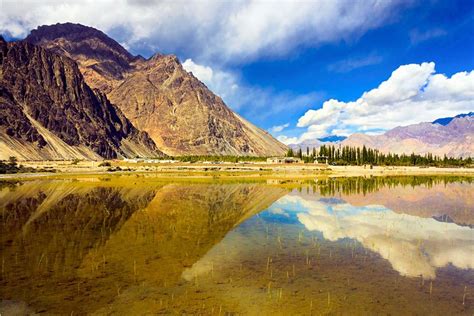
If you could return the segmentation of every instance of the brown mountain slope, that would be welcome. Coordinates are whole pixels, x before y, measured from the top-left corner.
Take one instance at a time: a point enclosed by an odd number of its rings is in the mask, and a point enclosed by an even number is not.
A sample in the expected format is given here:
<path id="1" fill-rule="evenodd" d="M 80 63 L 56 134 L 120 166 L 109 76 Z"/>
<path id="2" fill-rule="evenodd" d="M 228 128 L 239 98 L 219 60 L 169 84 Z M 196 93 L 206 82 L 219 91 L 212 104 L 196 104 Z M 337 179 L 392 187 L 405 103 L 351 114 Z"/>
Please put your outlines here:
<path id="1" fill-rule="evenodd" d="M 388 152 L 400 154 L 405 153 L 425 154 L 430 153 L 440 156 L 446 155 L 449 157 L 472 157 L 474 153 L 474 116 L 467 116 L 453 119 L 449 124 L 445 125 L 435 124 L 427 122 L 394 128 L 381 135 L 353 134 L 343 141 L 342 145 L 358 147 L 365 146 L 378 149 L 384 152 Z"/>
<path id="2" fill-rule="evenodd" d="M 147 134 L 139 131 L 130 123 L 118 108 L 111 104 L 103 94 L 90 88 L 85 82 L 75 62 L 69 58 L 55 54 L 40 47 L 25 42 L 7 43 L 0 36 L 0 109 L 2 114 L 0 118 L 0 159 L 5 159 L 10 156 L 16 156 L 21 159 L 91 159 L 144 156 L 156 156 L 161 154 Z"/>
<path id="3" fill-rule="evenodd" d="M 253 155 L 266 156 L 283 154 L 287 148 L 265 131 L 256 127 L 231 111 L 219 97 L 214 94 L 201 82 L 190 73 L 186 72 L 175 56 L 158 54 L 147 60 L 140 57 L 134 57 L 116 42 L 101 32 L 92 28 L 76 24 L 67 23 L 40 27 L 29 35 L 26 40 L 71 57 L 77 61 L 88 84 L 102 90 L 124 113 L 136 127 L 147 132 L 161 150 L 170 155 Z"/>

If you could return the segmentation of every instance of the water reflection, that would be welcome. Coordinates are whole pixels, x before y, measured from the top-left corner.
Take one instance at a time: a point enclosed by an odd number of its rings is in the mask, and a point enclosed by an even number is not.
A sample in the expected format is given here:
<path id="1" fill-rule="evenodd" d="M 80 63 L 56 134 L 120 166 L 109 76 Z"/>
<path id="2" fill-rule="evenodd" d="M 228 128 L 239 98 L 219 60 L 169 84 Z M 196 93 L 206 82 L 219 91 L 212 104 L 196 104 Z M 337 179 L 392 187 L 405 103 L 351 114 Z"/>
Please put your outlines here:
<path id="1" fill-rule="evenodd" d="M 325 199 L 309 200 L 297 195 L 289 195 L 276 202 L 270 209 L 282 210 L 286 212 L 297 212 L 297 219 L 310 231 L 320 231 L 325 239 L 335 241 L 350 238 L 358 241 L 366 248 L 378 253 L 390 262 L 393 268 L 402 275 L 411 277 L 422 276 L 430 279 L 435 277 L 436 269 L 450 264 L 463 269 L 474 268 L 474 235 L 472 229 L 451 223 L 443 223 L 430 218 L 422 218 L 410 215 L 396 213 L 381 205 L 354 206 L 342 200 L 329 200 Z"/>
<path id="2" fill-rule="evenodd" d="M 83 312 L 92 311 L 105 305 L 115 297 L 122 295 L 141 282 L 153 282 L 153 288 L 163 288 L 172 283 L 180 280 L 181 271 L 192 264 L 210 248 L 221 240 L 230 229 L 268 206 L 286 193 L 286 189 L 250 184 L 178 184 L 158 182 L 141 183 L 133 178 L 126 182 L 108 181 L 85 181 L 36 181 L 6 186 L 0 191 L 1 201 L 1 239 L 2 269 L 0 293 L 2 299 L 12 300 L 17 303 L 8 302 L 8 308 L 22 309 L 26 303 L 34 305 L 37 312 L 45 311 L 57 313 Z"/>
<path id="3" fill-rule="evenodd" d="M 474 288 L 473 231 L 469 226 L 473 222 L 472 180 L 468 178 L 415 177 L 326 179 L 314 181 L 243 182 L 229 181 L 170 181 L 132 176 L 11 183 L 0 184 L 0 245 L 2 264 L 0 283 L 0 313 L 96 314 L 222 314 L 226 313 L 255 314 L 368 313 L 439 314 L 473 314 L 473 301 L 470 292 Z"/>

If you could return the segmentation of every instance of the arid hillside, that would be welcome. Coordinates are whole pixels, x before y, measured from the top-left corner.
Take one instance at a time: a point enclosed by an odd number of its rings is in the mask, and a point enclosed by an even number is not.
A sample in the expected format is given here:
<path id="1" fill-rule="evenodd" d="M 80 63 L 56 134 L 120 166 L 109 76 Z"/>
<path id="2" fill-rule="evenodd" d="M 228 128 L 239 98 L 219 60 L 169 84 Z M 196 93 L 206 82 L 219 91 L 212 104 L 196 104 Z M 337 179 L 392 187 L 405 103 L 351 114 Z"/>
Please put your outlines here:
<path id="1" fill-rule="evenodd" d="M 24 41 L 7 43 L 0 36 L 0 108 L 2 114 L 0 118 L 0 159 L 6 159 L 10 156 L 15 156 L 22 160 L 87 159 L 120 158 L 140 156 L 153 157 L 162 155 L 155 144 L 147 134 L 136 129 L 118 108 L 111 104 L 105 95 L 99 91 L 91 89 L 85 81 L 76 63 L 71 59 Z"/>
<path id="2" fill-rule="evenodd" d="M 224 102 L 193 75 L 185 70 L 175 55 L 163 55 L 158 53 L 148 59 L 130 54 L 122 46 L 99 30 L 78 24 L 65 23 L 48 26 L 42 26 L 32 31 L 25 41 L 42 46 L 57 53 L 62 54 L 77 61 L 86 81 L 91 87 L 99 89 L 108 96 L 112 103 L 117 105 L 137 128 L 148 133 L 160 150 L 170 155 L 244 155 L 259 156 L 282 155 L 287 147 L 275 139 L 267 132 L 253 125 L 232 111 Z"/>

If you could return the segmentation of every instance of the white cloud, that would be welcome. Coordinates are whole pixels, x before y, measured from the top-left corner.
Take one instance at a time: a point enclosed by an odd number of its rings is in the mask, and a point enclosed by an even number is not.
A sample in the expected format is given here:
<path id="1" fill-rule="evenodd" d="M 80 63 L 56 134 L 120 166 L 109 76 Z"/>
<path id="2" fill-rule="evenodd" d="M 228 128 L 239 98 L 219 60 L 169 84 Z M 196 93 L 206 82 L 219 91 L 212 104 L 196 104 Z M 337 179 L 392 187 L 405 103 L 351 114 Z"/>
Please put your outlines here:
<path id="1" fill-rule="evenodd" d="M 231 71 L 214 68 L 196 63 L 192 59 L 188 59 L 182 64 L 185 70 L 193 73 L 193 75 L 206 84 L 213 92 L 221 97 L 233 110 L 237 111 L 246 118 L 254 122 L 259 121 L 260 125 L 269 118 L 284 113 L 289 114 L 306 109 L 316 102 L 321 100 L 321 94 L 317 92 L 313 92 L 306 94 L 297 95 L 293 93 L 285 91 L 280 91 L 276 92 L 271 89 L 251 86 L 243 83 L 238 73 Z M 272 127 L 272 132 L 276 132 L 281 131 L 290 125 L 285 123 L 284 125 Z"/>
<path id="2" fill-rule="evenodd" d="M 382 61 L 382 57 L 378 55 L 374 54 L 369 55 L 364 57 L 354 58 L 348 58 L 329 65 L 327 68 L 330 71 L 338 73 L 346 73 L 358 68 L 362 68 L 368 66 L 378 64 Z"/>
<path id="3" fill-rule="evenodd" d="M 262 1 L 256 0 L 216 1 L 204 1 L 110 0 L 95 1 L 91 0 L 80 0 L 67 2 L 56 0 L 43 1 L 27 0 L 2 0 L 0 4 L 0 32 L 7 32 L 16 37 L 23 37 L 33 28 L 39 25 L 61 22 L 76 22 L 96 27 L 106 32 L 114 32 L 122 37 L 118 39 L 132 47 L 139 45 L 161 50 L 166 53 L 172 52 L 206 61 L 236 63 L 254 60 L 262 56 L 280 56 L 291 53 L 298 46 L 315 46 L 330 42 L 351 41 L 361 36 L 367 31 L 378 27 L 386 23 L 411 1 L 405 0 L 381 1 L 377 0 L 351 1 L 340 0 L 300 1 Z"/>
<path id="4" fill-rule="evenodd" d="M 299 142 L 299 138 L 297 137 L 290 137 L 283 135 L 281 135 L 276 137 L 277 139 L 278 140 L 284 144 L 288 145 L 293 144 L 295 144 Z"/>
<path id="5" fill-rule="evenodd" d="M 194 63 L 192 59 L 187 59 L 186 61 L 181 64 L 186 71 L 191 72 L 199 79 L 205 83 L 207 84 L 212 82 L 214 73 L 211 67 L 201 65 Z"/>
<path id="6" fill-rule="evenodd" d="M 182 64 L 185 71 L 192 72 L 194 76 L 203 82 L 216 94 L 220 96 L 223 100 L 227 101 L 231 101 L 232 96 L 238 93 L 239 89 L 239 76 L 234 73 L 217 69 L 214 69 L 208 66 L 195 63 L 192 59 L 188 59 Z"/>
<path id="7" fill-rule="evenodd" d="M 275 202 L 271 207 L 279 208 L 288 213 L 296 211 L 298 220 L 310 231 L 321 231 L 325 239 L 332 241 L 350 238 L 358 241 L 366 248 L 378 253 L 390 263 L 394 269 L 402 275 L 410 277 L 418 277 L 422 274 L 424 278 L 431 279 L 436 278 L 436 269 L 452 264 L 456 267 L 463 269 L 474 269 L 473 245 L 474 237 L 470 228 L 459 226 L 453 223 L 443 223 L 431 218 L 422 218 L 405 214 L 400 214 L 380 205 L 372 205 L 356 207 L 346 203 L 330 204 L 297 195 L 288 195 Z"/>
<path id="8" fill-rule="evenodd" d="M 285 123 L 287 124 L 278 125 L 274 126 L 269 129 L 271 131 L 269 132 L 277 133 L 282 131 L 286 128 L 289 127 L 289 123 Z"/>
<path id="9" fill-rule="evenodd" d="M 412 44 L 417 44 L 424 41 L 434 38 L 443 36 L 447 34 L 448 33 L 444 30 L 439 28 L 429 30 L 421 31 L 417 29 L 412 30 L 410 33 L 410 40 Z"/>
<path id="10" fill-rule="evenodd" d="M 354 101 L 344 102 L 333 99 L 324 102 L 321 109 L 309 110 L 298 119 L 297 127 L 307 127 L 306 132 L 301 135 L 298 140 L 302 141 L 335 134 L 341 130 L 354 132 L 369 133 L 384 131 L 395 127 L 428 121 L 432 121 L 440 117 L 454 116 L 460 113 L 473 111 L 474 105 L 474 71 L 457 73 L 449 77 L 443 74 L 435 74 L 435 63 L 429 63 L 402 65 L 392 73 L 389 79 L 381 83 L 378 87 L 363 93 L 361 97 Z"/>

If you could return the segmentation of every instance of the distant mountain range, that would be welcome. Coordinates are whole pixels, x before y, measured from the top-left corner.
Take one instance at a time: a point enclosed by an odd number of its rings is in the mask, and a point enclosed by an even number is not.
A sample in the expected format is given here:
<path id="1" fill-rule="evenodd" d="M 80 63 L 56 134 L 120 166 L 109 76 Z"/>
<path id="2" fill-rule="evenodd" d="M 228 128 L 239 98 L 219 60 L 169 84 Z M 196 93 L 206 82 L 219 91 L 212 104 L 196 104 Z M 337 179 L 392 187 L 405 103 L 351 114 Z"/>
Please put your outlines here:
<path id="1" fill-rule="evenodd" d="M 165 154 L 172 155 L 237 155 L 266 156 L 283 154 L 287 147 L 275 139 L 267 132 L 253 125 L 229 109 L 219 97 L 214 94 L 191 73 L 185 71 L 176 56 L 156 54 L 149 59 L 132 55 L 122 46 L 99 30 L 78 24 L 67 23 L 40 27 L 32 32 L 25 40 L 8 43 L 0 36 L 0 106 L 2 113 L 0 120 L 0 160 L 13 156 L 26 160 L 47 159 L 89 159 L 161 156 Z"/>
<path id="2" fill-rule="evenodd" d="M 324 144 L 330 144 L 359 147 L 366 146 L 371 148 L 378 149 L 383 152 L 388 152 L 400 154 L 404 153 L 409 154 L 413 153 L 420 154 L 431 153 L 440 156 L 446 155 L 450 157 L 474 157 L 474 112 L 465 114 L 461 114 L 454 117 L 444 118 L 429 122 L 410 125 L 402 127 L 397 127 L 388 131 L 381 135 L 369 135 L 356 133 L 339 142 L 322 142 L 318 140 L 311 141 L 307 140 L 299 144 L 292 144 L 288 146 L 294 149 L 318 148 Z"/>

